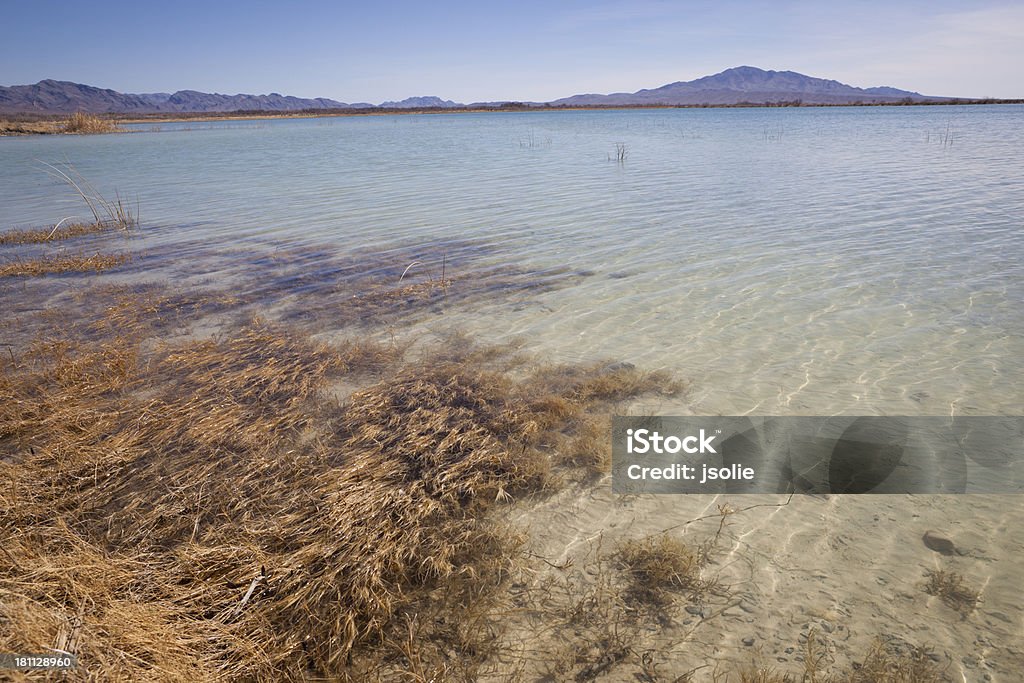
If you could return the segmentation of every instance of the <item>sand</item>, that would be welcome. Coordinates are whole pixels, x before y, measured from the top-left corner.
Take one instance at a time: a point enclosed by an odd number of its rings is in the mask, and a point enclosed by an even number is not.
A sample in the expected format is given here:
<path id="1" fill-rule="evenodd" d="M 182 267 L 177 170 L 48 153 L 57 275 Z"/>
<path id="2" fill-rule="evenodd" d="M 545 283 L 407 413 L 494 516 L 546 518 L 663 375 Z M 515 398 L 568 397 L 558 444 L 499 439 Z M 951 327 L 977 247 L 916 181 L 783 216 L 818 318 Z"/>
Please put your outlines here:
<path id="1" fill-rule="evenodd" d="M 541 504 L 520 509 L 514 519 L 531 530 L 534 576 L 519 588 L 518 605 L 504 639 L 505 667 L 522 666 L 527 681 L 548 674 L 561 646 L 595 639 L 558 615 L 571 600 L 553 587 L 573 584 L 576 596 L 618 570 L 614 558 L 601 562 L 621 541 L 663 531 L 697 544 L 715 534 L 719 504 L 741 511 L 731 515 L 704 574 L 719 578 L 725 589 L 698 602 L 684 598 L 660 619 L 645 619 L 635 629 L 622 622 L 619 635 L 630 652 L 592 679 L 632 682 L 654 670 L 661 677 L 638 680 L 670 680 L 692 670 L 695 680 L 712 680 L 714 671 L 733 671 L 754 661 L 800 677 L 808 634 L 812 629 L 824 652 L 824 663 L 848 669 L 878 637 L 893 645 L 930 646 L 933 658 L 953 681 L 1018 681 L 1024 668 L 1024 610 L 1020 598 L 1019 560 L 1024 554 L 1024 501 L 1011 496 L 714 496 L 614 496 L 607 479 L 591 487 L 570 489 Z M 981 591 L 981 601 L 973 612 L 965 615 L 923 591 L 927 569 L 961 572 L 967 584 Z M 952 539 L 966 554 L 945 556 L 927 547 L 921 538 L 928 529 Z M 590 671 L 577 663 L 557 678 L 589 680 Z M 708 514 L 709 520 L 678 526 Z"/>

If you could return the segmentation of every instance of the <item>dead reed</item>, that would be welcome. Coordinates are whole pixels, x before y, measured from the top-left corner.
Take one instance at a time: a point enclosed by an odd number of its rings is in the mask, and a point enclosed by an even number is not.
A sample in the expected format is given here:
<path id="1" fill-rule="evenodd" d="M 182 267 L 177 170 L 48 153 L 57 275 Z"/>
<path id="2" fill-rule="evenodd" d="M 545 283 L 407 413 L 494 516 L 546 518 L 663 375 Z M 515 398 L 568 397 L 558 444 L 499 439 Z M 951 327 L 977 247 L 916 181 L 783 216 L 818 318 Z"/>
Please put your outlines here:
<path id="1" fill-rule="evenodd" d="M 56 179 L 69 185 L 84 201 L 93 215 L 95 224 L 114 227 L 128 231 L 138 226 L 138 206 L 133 207 L 118 194 L 112 200 L 105 197 L 69 163 L 64 163 L 63 167 L 44 162 L 40 162 L 48 174 Z"/>

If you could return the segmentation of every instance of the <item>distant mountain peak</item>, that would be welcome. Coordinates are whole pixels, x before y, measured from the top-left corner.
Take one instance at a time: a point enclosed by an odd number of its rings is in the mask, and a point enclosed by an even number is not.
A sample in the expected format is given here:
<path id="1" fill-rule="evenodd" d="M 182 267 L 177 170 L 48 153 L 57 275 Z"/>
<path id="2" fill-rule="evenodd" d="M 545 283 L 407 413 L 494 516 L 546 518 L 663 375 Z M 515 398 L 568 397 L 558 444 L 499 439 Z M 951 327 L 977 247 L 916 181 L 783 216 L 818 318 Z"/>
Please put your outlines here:
<path id="1" fill-rule="evenodd" d="M 436 96 L 420 96 L 416 97 L 410 97 L 400 101 L 386 101 L 380 104 L 380 107 L 385 108 L 451 108 L 465 106 L 450 100 L 444 100 Z"/>
<path id="2" fill-rule="evenodd" d="M 915 92 L 886 87 L 862 89 L 833 80 L 809 76 L 792 71 L 767 70 L 748 65 L 743 65 L 690 81 L 679 81 L 651 89 L 646 89 L 631 93 L 617 93 L 609 95 L 578 95 L 551 102 L 555 105 L 602 105 L 619 106 L 660 104 L 665 105 L 723 105 L 747 103 L 760 104 L 799 101 L 808 104 L 880 103 L 902 101 L 908 98 L 915 100 L 932 99 Z"/>

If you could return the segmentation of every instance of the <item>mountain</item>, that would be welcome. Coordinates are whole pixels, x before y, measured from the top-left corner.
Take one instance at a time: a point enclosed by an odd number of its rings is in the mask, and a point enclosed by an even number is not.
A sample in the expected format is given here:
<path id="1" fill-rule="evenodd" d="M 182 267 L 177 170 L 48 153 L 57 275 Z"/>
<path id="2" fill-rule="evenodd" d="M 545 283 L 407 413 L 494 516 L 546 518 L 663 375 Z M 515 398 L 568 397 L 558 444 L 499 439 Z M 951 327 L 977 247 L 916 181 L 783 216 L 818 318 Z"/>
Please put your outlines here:
<path id="1" fill-rule="evenodd" d="M 863 89 L 867 92 L 875 95 L 899 97 L 906 97 L 928 99 L 937 99 L 924 96 L 919 93 L 915 92 L 901 90 L 890 87 L 885 86 L 881 87 L 873 87 Z"/>
<path id="2" fill-rule="evenodd" d="M 492 102 L 475 104 L 470 107 L 514 107 L 573 106 L 698 105 L 767 104 L 799 101 L 805 104 L 885 103 L 890 102 L 944 100 L 890 87 L 858 88 L 835 81 L 812 77 L 790 71 L 768 71 L 749 66 L 741 66 L 691 81 L 682 81 L 632 93 L 580 94 L 546 103 L 522 102 Z M 230 95 L 184 90 L 173 93 L 128 94 L 65 81 L 44 80 L 34 85 L 0 86 L 0 112 L 65 114 L 77 111 L 120 114 L 254 111 L 283 112 L 310 109 L 368 109 L 376 106 L 368 103 L 349 104 L 326 98 L 306 99 L 272 93 L 268 95 Z M 433 96 L 425 96 L 385 102 L 378 106 L 385 108 L 457 108 L 465 105 Z"/>
<path id="3" fill-rule="evenodd" d="M 551 105 L 608 105 L 617 106 L 662 104 L 669 105 L 697 105 L 701 104 L 722 105 L 749 103 L 761 104 L 800 101 L 806 104 L 884 103 L 906 100 L 925 100 L 942 99 L 923 96 L 918 93 L 889 87 L 862 89 L 835 81 L 812 77 L 790 71 L 768 71 L 749 66 L 741 66 L 691 81 L 676 82 L 653 89 L 644 89 L 633 93 L 595 94 L 581 94 L 553 101 Z"/>
<path id="4" fill-rule="evenodd" d="M 444 100 L 435 96 L 423 96 L 421 97 L 410 97 L 400 101 L 388 101 L 381 103 L 380 108 L 455 108 L 464 106 L 463 104 L 457 103 L 450 100 Z"/>
<path id="5" fill-rule="evenodd" d="M 362 104 L 352 105 L 325 98 L 304 99 L 272 93 L 268 95 L 225 95 L 186 90 L 173 93 L 127 94 L 66 81 L 44 80 L 36 84 L 5 87 L 0 86 L 0 111 L 26 113 L 71 113 L 77 111 L 93 113 L 207 112 L 254 111 L 294 111 L 306 109 L 332 109 L 371 106 Z"/>
<path id="6" fill-rule="evenodd" d="M 68 82 L 47 79 L 33 85 L 25 85 L 6 87 L 0 87 L 0 111 L 14 112 L 65 113 L 80 111 L 93 113 L 106 112 L 143 112 L 152 110 L 147 100 L 137 95 L 127 95 L 111 90 Z"/>

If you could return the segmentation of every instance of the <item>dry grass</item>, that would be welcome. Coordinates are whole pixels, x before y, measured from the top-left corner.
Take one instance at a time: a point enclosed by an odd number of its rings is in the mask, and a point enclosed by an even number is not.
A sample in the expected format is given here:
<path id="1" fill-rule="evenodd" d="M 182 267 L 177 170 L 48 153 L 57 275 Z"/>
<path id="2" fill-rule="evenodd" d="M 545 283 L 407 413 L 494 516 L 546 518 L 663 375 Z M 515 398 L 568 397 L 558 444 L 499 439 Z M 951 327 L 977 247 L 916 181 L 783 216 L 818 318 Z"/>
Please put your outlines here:
<path id="1" fill-rule="evenodd" d="M 13 121 L 5 119 L 0 119 L 0 136 L 15 135 L 28 135 L 53 134 L 61 132 L 59 126 L 56 122 L 48 121 Z"/>
<path id="2" fill-rule="evenodd" d="M 76 112 L 70 116 L 68 120 L 61 125 L 61 132 L 76 134 L 96 134 L 118 132 L 120 129 L 114 121 L 94 115 L 81 112 Z"/>
<path id="3" fill-rule="evenodd" d="M 5 119 L 0 119 L 0 135 L 68 134 L 90 134 L 122 132 L 123 130 L 115 121 L 98 116 L 77 111 L 65 120 L 43 120 L 39 118 L 23 118 L 15 120 Z"/>
<path id="4" fill-rule="evenodd" d="M 62 168 L 43 162 L 49 174 L 72 187 L 87 205 L 94 218 L 92 223 L 65 223 L 69 218 L 60 221 L 52 229 L 14 230 L 0 233 L 0 245 L 40 244 L 118 229 L 127 233 L 138 225 L 138 212 L 117 195 L 113 201 L 105 198 L 69 164 Z M 0 265 L 0 277 L 28 277 L 77 272 L 102 272 L 119 266 L 131 259 L 128 253 L 96 253 L 91 255 L 45 254 L 16 258 Z"/>
<path id="5" fill-rule="evenodd" d="M 97 253 L 90 256 L 79 255 L 75 256 L 62 255 L 54 256 L 43 256 L 27 259 L 16 259 L 0 265 L 0 277 L 15 277 L 36 276 L 65 273 L 82 272 L 102 272 L 116 267 L 125 263 L 130 260 L 130 254 L 103 254 Z"/>
<path id="6" fill-rule="evenodd" d="M 108 229 L 109 225 L 102 223 L 59 223 L 52 228 L 48 228 L 21 230 L 13 230 L 0 232 L 0 245 L 37 244 L 73 238 L 80 236 L 99 233 Z"/>
<path id="7" fill-rule="evenodd" d="M 117 194 L 113 200 L 105 197 L 68 162 L 60 166 L 41 162 L 46 172 L 54 178 L 70 186 L 81 198 L 85 202 L 93 216 L 95 224 L 113 227 L 128 231 L 138 226 L 138 207 L 133 207 Z"/>
<path id="8" fill-rule="evenodd" d="M 886 639 L 881 637 L 876 639 L 870 649 L 851 671 L 840 674 L 835 680 L 842 683 L 940 683 L 947 680 L 938 664 L 932 658 L 927 648 L 913 646 L 893 638 Z"/>
<path id="9" fill-rule="evenodd" d="M 959 572 L 940 570 L 927 570 L 926 575 L 927 581 L 922 589 L 929 595 L 940 597 L 944 603 L 964 616 L 968 615 L 973 612 L 980 600 L 980 592 L 964 584 L 964 578 Z"/>
<path id="10" fill-rule="evenodd" d="M 699 549 L 692 548 L 678 539 L 666 534 L 657 534 L 636 540 L 628 540 L 619 548 L 618 557 L 631 576 L 630 597 L 643 603 L 662 606 L 673 603 L 676 592 L 684 592 L 697 598 L 715 587 L 715 581 L 702 578 L 701 572 L 707 561 L 707 555 Z"/>
<path id="11" fill-rule="evenodd" d="M 313 676 L 362 681 L 378 677 L 473 679 L 475 668 L 487 659 L 494 628 L 487 617 L 514 562 L 521 535 L 497 522 L 491 511 L 513 499 L 552 487 L 550 445 L 572 439 L 577 422 L 590 411 L 647 387 L 638 372 L 572 371 L 528 370 L 505 349 L 493 351 L 458 342 L 404 361 L 402 349 L 359 340 L 328 346 L 285 328 L 254 321 L 219 338 L 160 345 L 153 337 L 166 327 L 148 318 L 202 315 L 207 304 L 171 301 L 154 291 L 133 307 L 128 293 L 102 305 L 109 319 L 74 328 L 77 334 L 49 336 L 0 361 L 0 617 L 0 651 L 42 652 L 57 645 L 78 653 L 82 667 L 72 678 L 95 680 L 295 680 Z M 343 404 L 330 397 L 337 382 L 363 385 Z"/>

